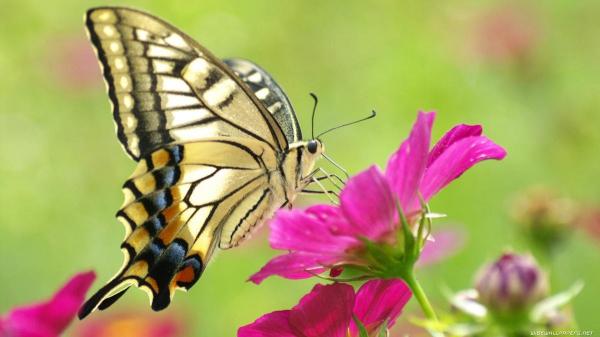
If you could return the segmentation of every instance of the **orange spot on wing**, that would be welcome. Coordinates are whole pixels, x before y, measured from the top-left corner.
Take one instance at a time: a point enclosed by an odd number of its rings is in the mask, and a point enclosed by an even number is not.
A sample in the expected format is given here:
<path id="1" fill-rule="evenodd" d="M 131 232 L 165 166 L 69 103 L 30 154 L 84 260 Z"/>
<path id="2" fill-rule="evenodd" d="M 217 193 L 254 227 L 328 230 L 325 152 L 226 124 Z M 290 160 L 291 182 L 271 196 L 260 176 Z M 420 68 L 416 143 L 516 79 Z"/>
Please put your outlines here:
<path id="1" fill-rule="evenodd" d="M 170 223 L 160 232 L 159 237 L 165 245 L 168 245 L 175 237 L 181 228 L 185 223 L 185 221 L 180 218 L 176 218 Z"/>
<path id="2" fill-rule="evenodd" d="M 183 208 L 183 205 L 178 203 L 171 206 L 165 209 L 162 214 L 165 218 L 166 221 L 169 222 L 181 212 Z"/>
<path id="3" fill-rule="evenodd" d="M 155 168 L 166 166 L 166 165 L 170 159 L 170 155 L 169 152 L 163 149 L 160 149 L 160 150 L 153 152 L 151 156 Z"/>
<path id="4" fill-rule="evenodd" d="M 194 267 L 189 266 L 177 273 L 176 277 L 175 278 L 177 282 L 180 282 L 189 283 L 193 281 L 195 276 L 195 272 L 193 268 Z"/>

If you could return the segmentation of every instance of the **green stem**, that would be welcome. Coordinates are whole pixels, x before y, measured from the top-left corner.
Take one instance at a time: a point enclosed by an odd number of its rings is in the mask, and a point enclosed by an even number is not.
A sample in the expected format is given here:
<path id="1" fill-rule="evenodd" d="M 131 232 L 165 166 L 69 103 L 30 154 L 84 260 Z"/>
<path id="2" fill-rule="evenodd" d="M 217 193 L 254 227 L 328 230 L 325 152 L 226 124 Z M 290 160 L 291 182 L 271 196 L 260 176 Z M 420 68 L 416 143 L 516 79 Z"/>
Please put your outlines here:
<path id="1" fill-rule="evenodd" d="M 412 270 L 404 274 L 404 279 L 412 291 L 415 297 L 419 303 L 423 312 L 427 318 L 436 321 L 438 320 L 437 316 L 426 295 L 423 289 L 420 284 L 417 280 Z"/>

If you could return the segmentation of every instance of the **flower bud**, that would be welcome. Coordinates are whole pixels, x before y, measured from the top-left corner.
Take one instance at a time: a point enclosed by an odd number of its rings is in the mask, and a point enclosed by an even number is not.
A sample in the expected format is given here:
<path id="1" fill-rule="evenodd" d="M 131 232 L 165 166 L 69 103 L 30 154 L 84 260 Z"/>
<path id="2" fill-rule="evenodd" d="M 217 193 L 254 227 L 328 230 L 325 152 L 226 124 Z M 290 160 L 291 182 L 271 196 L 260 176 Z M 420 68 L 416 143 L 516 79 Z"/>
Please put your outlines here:
<path id="1" fill-rule="evenodd" d="M 512 217 L 515 222 L 520 225 L 523 232 L 532 242 L 543 248 L 552 250 L 560 245 L 569 235 L 576 218 L 577 210 L 577 205 L 573 200 L 566 198 L 557 196 L 552 190 L 544 187 L 537 187 L 529 190 L 520 195 L 515 201 L 512 208 Z"/>
<path id="2" fill-rule="evenodd" d="M 490 311 L 499 313 L 520 312 L 527 309 L 548 294 L 548 282 L 547 277 L 537 264 L 532 255 L 520 255 L 512 253 L 505 253 L 498 260 L 491 264 L 484 266 L 478 273 L 475 286 L 479 294 L 479 299 Z"/>
<path id="3" fill-rule="evenodd" d="M 600 243 L 600 207 L 590 207 L 582 210 L 578 216 L 578 225 L 584 229 L 587 233 L 589 237 L 596 240 Z"/>

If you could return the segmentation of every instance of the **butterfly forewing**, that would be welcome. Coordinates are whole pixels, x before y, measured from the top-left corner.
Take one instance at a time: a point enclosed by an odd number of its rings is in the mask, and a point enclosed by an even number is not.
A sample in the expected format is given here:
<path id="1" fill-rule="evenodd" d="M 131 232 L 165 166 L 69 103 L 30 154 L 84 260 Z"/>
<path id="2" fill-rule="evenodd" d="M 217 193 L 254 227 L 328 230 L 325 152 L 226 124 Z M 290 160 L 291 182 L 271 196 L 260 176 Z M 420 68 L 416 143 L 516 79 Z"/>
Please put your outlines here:
<path id="1" fill-rule="evenodd" d="M 136 160 L 157 149 L 173 142 L 186 142 L 216 136 L 252 137 L 268 143 L 276 150 L 284 150 L 287 146 L 286 138 L 276 121 L 241 80 L 223 63 L 186 35 L 171 25 L 151 15 L 131 9 L 107 7 L 91 9 L 86 16 L 86 26 L 103 68 L 103 74 L 107 83 L 119 140 L 130 156 Z"/>
<path id="2" fill-rule="evenodd" d="M 298 141 L 302 139 L 301 129 L 297 120 L 295 112 L 286 94 L 270 75 L 262 68 L 250 61 L 238 58 L 223 60 L 246 84 L 253 92 L 254 94 L 274 117 L 285 135 L 287 140 L 290 144 Z"/>

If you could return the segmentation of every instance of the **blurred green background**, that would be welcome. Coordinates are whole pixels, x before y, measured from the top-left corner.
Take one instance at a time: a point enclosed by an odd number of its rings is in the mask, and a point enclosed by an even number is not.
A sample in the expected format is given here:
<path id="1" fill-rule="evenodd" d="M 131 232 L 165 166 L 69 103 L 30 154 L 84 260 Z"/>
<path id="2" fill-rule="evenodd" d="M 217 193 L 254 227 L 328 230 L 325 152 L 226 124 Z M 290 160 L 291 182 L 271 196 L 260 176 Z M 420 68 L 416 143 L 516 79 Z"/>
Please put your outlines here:
<path id="1" fill-rule="evenodd" d="M 470 287 L 477 268 L 507 248 L 527 250 L 509 216 L 512 197 L 532 185 L 543 184 L 587 204 L 600 204 L 600 131 L 599 96 L 600 62 L 600 2 L 594 0 L 514 1 L 263 1 L 136 1 L 120 2 L 2 0 L 0 12 L 0 285 L 0 313 L 14 306 L 49 296 L 64 280 L 77 271 L 93 268 L 99 275 L 94 290 L 111 277 L 122 264 L 119 248 L 124 230 L 113 216 L 123 199 L 119 188 L 135 167 L 118 145 L 104 86 L 82 26 L 83 11 L 94 5 L 125 4 L 146 10 L 175 24 L 222 58 L 236 56 L 253 60 L 267 69 L 286 90 L 305 130 L 309 130 L 311 102 L 308 92 L 316 92 L 321 99 L 317 117 L 317 131 L 366 114 L 373 108 L 379 112 L 377 119 L 330 134 L 325 139 L 328 153 L 354 173 L 375 162 L 382 165 L 405 137 L 419 109 L 438 111 L 434 132 L 436 138 L 455 123 L 483 123 L 486 134 L 509 150 L 504 162 L 487 162 L 462 177 L 432 201 L 433 210 L 450 215 L 435 225 L 451 224 L 464 229 L 468 236 L 465 247 L 457 254 L 420 272 L 421 281 L 440 305 L 444 304 L 440 289 L 446 287 L 455 290 Z M 219 253 L 190 294 L 178 293 L 169 311 L 181 316 L 190 327 L 189 336 L 234 336 L 238 326 L 248 323 L 268 311 L 290 308 L 312 285 L 314 281 L 290 281 L 272 278 L 257 286 L 244 281 L 276 253 L 268 248 L 266 230 L 238 249 Z M 600 328 L 598 316 L 600 293 L 600 243 L 573 228 L 574 234 L 551 264 L 552 290 L 561 291 L 581 278 L 587 285 L 575 302 L 574 312 L 581 329 Z M 110 310 L 150 311 L 145 292 L 131 291 Z M 418 312 L 413 302 L 405 317 Z"/>

